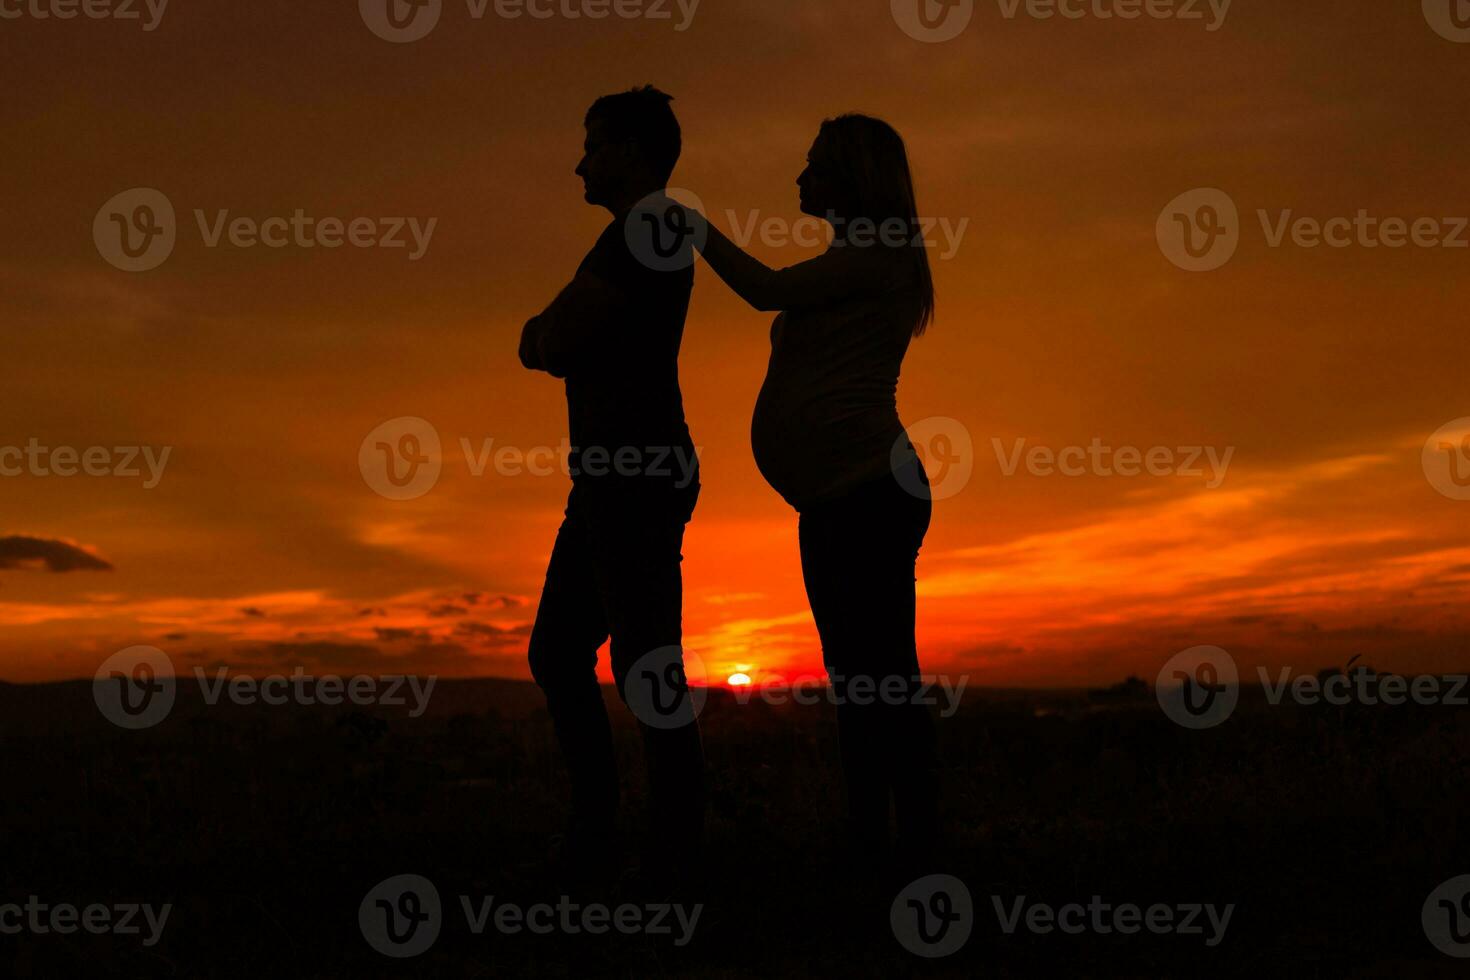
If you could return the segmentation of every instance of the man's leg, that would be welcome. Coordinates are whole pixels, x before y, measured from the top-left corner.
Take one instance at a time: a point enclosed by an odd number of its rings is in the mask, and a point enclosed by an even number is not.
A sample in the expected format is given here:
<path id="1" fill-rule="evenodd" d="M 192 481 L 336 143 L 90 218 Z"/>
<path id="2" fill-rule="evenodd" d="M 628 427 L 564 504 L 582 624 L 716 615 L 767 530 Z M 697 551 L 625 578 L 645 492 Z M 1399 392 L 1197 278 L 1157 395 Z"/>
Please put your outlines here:
<path id="1" fill-rule="evenodd" d="M 644 492 L 610 494 L 601 500 L 594 523 L 597 575 L 610 627 L 612 668 L 619 691 L 625 698 L 630 671 L 644 654 L 682 645 L 682 540 L 697 494 L 697 485 L 686 491 L 648 490 Z M 698 723 L 691 717 L 688 723 L 670 727 L 639 722 L 645 752 L 650 800 L 650 831 L 655 875 L 687 878 L 697 874 L 703 827 L 705 796 L 704 763 Z"/>
<path id="2" fill-rule="evenodd" d="M 544 692 L 572 786 L 573 809 L 568 846 L 571 863 L 585 871 L 610 868 L 615 860 L 616 820 L 619 792 L 611 729 L 596 670 L 597 651 L 608 636 L 606 619 L 594 577 L 585 514 L 577 490 L 573 490 L 553 549 L 529 647 L 530 672 Z"/>

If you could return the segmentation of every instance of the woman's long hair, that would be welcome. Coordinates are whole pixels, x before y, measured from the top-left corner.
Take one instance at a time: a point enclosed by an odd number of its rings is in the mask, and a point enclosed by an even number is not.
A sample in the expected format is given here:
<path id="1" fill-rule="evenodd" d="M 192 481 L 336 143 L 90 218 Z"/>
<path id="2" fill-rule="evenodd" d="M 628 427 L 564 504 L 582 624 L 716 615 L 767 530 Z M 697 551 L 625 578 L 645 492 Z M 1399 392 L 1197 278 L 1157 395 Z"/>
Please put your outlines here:
<path id="1" fill-rule="evenodd" d="M 850 206 L 855 213 L 842 216 L 850 220 L 867 219 L 881 228 L 884 222 L 898 219 L 908 224 L 909 238 L 903 253 L 912 264 L 919 294 L 913 330 L 915 336 L 921 335 L 933 320 L 935 312 L 935 294 L 927 247 L 923 244 L 924 230 L 919 221 L 915 193 L 905 145 L 902 138 L 894 128 L 881 120 L 861 114 L 845 114 L 822 123 L 819 137 L 828 140 L 837 166 L 841 169 L 846 189 L 853 195 Z"/>

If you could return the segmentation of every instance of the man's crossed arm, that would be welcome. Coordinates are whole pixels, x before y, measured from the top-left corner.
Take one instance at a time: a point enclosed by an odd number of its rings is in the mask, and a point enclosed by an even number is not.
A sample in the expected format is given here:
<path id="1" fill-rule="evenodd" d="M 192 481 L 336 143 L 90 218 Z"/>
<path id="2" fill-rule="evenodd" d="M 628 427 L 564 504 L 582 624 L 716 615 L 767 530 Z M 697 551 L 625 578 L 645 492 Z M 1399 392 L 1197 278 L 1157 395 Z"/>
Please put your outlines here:
<path id="1" fill-rule="evenodd" d="M 605 280 L 592 273 L 583 271 L 561 292 L 544 312 L 528 321 L 523 329 L 519 352 L 521 363 L 528 369 L 545 371 L 555 377 L 565 378 L 578 362 L 585 361 L 607 339 L 611 320 L 626 302 L 622 292 Z"/>

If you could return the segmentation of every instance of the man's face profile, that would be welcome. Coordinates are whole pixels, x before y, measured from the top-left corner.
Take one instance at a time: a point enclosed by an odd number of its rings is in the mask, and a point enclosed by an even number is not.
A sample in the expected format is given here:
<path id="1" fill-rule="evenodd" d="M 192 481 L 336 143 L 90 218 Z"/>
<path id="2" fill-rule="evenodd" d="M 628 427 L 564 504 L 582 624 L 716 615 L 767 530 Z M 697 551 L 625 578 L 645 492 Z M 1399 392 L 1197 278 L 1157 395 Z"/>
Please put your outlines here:
<path id="1" fill-rule="evenodd" d="M 609 203 L 618 187 L 626 181 L 628 164 L 627 154 L 623 152 L 625 144 L 610 139 L 605 121 L 594 120 L 587 126 L 583 157 L 575 171 L 584 181 L 584 198 L 589 204 L 605 206 Z"/>

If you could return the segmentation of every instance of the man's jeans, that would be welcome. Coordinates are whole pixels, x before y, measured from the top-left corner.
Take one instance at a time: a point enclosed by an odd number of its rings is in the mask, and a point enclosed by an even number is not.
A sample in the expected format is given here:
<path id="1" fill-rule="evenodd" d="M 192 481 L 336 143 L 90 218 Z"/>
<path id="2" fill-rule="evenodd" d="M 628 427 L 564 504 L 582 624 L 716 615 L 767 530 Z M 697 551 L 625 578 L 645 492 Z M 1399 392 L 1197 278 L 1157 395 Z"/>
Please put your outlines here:
<path id="1" fill-rule="evenodd" d="M 573 487 L 553 550 L 529 648 L 530 668 L 545 696 L 571 780 L 574 808 L 572 827 L 573 862 L 593 864 L 612 860 L 619 787 L 609 718 L 595 671 L 599 647 L 611 636 L 611 669 L 622 696 L 630 669 L 645 653 L 682 643 L 682 539 L 700 490 L 697 480 L 682 490 L 667 482 L 640 478 L 583 482 Z M 703 753 L 697 722 L 674 728 L 654 728 L 639 721 L 649 780 L 651 858 L 676 868 L 697 861 L 704 813 Z"/>

